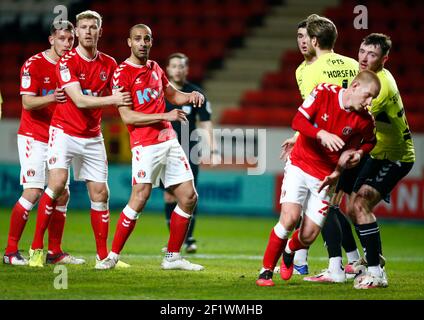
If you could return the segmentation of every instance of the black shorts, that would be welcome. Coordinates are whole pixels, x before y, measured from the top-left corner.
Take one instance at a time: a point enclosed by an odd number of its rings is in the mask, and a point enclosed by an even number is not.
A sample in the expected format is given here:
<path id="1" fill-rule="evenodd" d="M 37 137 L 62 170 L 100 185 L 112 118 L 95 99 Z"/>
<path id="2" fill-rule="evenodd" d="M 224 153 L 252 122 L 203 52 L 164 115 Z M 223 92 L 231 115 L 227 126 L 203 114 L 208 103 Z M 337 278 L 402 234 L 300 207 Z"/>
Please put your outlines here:
<path id="1" fill-rule="evenodd" d="M 366 155 L 362 158 L 360 162 L 357 166 L 350 169 L 347 169 L 343 171 L 336 186 L 336 192 L 337 194 L 340 190 L 347 194 L 351 194 L 357 178 L 358 178 L 359 173 L 367 160 L 369 157 L 368 153 L 367 155 Z"/>
<path id="2" fill-rule="evenodd" d="M 385 160 L 380 160 L 369 157 L 362 168 L 360 172 L 353 188 L 353 191 L 357 193 L 362 185 L 366 184 L 377 190 L 380 194 L 381 198 L 388 202 L 387 198 L 398 182 L 409 173 L 413 166 L 414 162 L 405 162 Z"/>

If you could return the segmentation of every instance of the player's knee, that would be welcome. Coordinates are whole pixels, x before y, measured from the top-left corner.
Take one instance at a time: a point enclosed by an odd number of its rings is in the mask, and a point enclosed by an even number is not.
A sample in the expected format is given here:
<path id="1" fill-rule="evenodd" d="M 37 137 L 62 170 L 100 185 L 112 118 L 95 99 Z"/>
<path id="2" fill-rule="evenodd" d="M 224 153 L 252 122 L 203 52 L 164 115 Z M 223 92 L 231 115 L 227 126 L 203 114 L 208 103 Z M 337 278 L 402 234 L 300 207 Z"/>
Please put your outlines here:
<path id="1" fill-rule="evenodd" d="M 60 197 L 57 200 L 57 204 L 60 205 L 67 205 L 68 201 L 69 203 L 70 194 L 68 189 L 66 188 L 62 193 Z"/>
<path id="2" fill-rule="evenodd" d="M 195 207 L 196 204 L 198 199 L 197 193 L 193 190 L 192 191 L 187 193 L 180 198 L 182 199 L 179 199 L 180 204 L 185 207 L 191 208 Z"/>
<path id="3" fill-rule="evenodd" d="M 299 236 L 299 240 L 303 246 L 308 247 L 313 243 L 317 236 L 319 231 L 315 230 L 309 230 L 301 232 L 300 232 Z"/>
<path id="4" fill-rule="evenodd" d="M 28 189 L 25 189 L 22 195 L 26 200 L 34 204 L 38 201 L 41 196 L 43 192 L 43 190 L 41 189 L 32 188 Z"/>
<path id="5" fill-rule="evenodd" d="M 367 199 L 365 198 L 360 194 L 358 194 L 352 207 L 353 207 L 353 217 L 354 215 L 356 221 L 359 223 L 370 214 L 369 213 L 367 202 Z"/>

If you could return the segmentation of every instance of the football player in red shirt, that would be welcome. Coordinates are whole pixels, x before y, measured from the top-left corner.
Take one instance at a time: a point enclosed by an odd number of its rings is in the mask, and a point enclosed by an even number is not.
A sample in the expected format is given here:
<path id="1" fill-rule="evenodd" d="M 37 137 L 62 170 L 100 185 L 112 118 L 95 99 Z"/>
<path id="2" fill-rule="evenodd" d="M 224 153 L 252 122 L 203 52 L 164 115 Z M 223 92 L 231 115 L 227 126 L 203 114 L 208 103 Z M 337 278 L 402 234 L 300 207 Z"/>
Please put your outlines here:
<path id="1" fill-rule="evenodd" d="M 18 244 L 32 209 L 40 197 L 47 181 L 46 167 L 48 138 L 50 121 L 57 104 L 66 103 L 66 97 L 64 91 L 57 87 L 57 78 L 55 73 L 56 65 L 61 56 L 65 55 L 73 47 L 75 34 L 74 27 L 69 21 L 62 21 L 51 25 L 49 40 L 51 47 L 47 50 L 34 55 L 25 62 L 21 69 L 21 85 L 20 92 L 23 106 L 20 125 L 18 132 L 18 148 L 21 167 L 20 181 L 23 188 L 23 193 L 12 210 L 8 240 L 3 260 L 4 264 L 17 265 L 27 265 L 28 261 L 19 253 Z M 80 264 L 85 262 L 66 253 L 61 249 L 61 244 L 66 216 L 67 206 L 69 198 L 69 191 L 66 187 L 65 190 L 51 210 L 51 220 L 48 226 L 49 229 L 47 263 Z"/>
<path id="2" fill-rule="evenodd" d="M 43 237 L 51 216 L 51 210 L 64 190 L 68 176 L 69 168 L 72 162 L 74 173 L 74 179 L 86 182 L 91 204 L 91 221 L 96 241 L 97 255 L 97 263 L 107 257 L 107 239 L 109 224 L 109 210 L 108 205 L 109 193 L 107 183 L 107 158 L 100 126 L 102 108 L 112 105 L 131 105 L 130 94 L 118 91 L 113 95 L 108 95 L 110 82 L 117 62 L 111 57 L 97 50 L 97 44 L 102 32 L 102 20 L 100 15 L 93 11 L 84 11 L 76 16 L 76 32 L 79 42 L 78 46 L 61 57 L 56 68 L 56 74 L 61 88 L 65 91 L 67 100 L 56 108 L 51 122 L 48 149 L 48 186 L 41 198 L 38 210 L 36 229 L 30 252 L 29 265 L 35 267 L 43 267 Z"/>
<path id="3" fill-rule="evenodd" d="M 121 213 L 117 226 L 112 245 L 112 249 L 108 256 L 98 268 L 103 269 L 114 268 L 119 259 L 119 255 L 125 243 L 135 226 L 137 220 L 147 202 L 153 187 L 158 187 L 161 179 L 165 188 L 170 188 L 178 201 L 176 206 L 171 216 L 170 227 L 170 235 L 167 247 L 167 252 L 162 262 L 162 269 L 180 269 L 194 271 L 203 270 L 203 266 L 189 262 L 181 257 L 180 253 L 181 247 L 185 239 L 192 214 L 197 202 L 197 193 L 194 186 L 192 172 L 186 154 L 179 143 L 170 121 L 188 122 L 184 110 L 176 109 L 166 113 L 165 98 L 174 105 L 192 104 L 199 108 L 204 102 L 204 96 L 196 91 L 185 93 L 178 90 L 169 82 L 164 72 L 156 62 L 148 58 L 153 41 L 151 29 L 142 23 L 131 27 L 127 45 L 131 48 L 131 56 L 118 66 L 113 77 L 113 90 L 131 91 L 133 106 L 119 106 L 119 110 L 122 120 L 127 126 L 130 136 L 130 142 L 133 156 L 132 161 L 132 193 L 128 203 Z"/>
<path id="4" fill-rule="evenodd" d="M 335 183 L 343 167 L 352 167 L 358 164 L 363 155 L 369 152 L 374 146 L 376 141 L 374 132 L 375 128 L 374 120 L 366 108 L 380 91 L 380 83 L 377 76 L 372 71 L 363 71 L 357 75 L 349 87 L 345 89 L 335 85 L 327 84 L 319 84 L 304 102 L 293 120 L 292 128 L 300 133 L 286 165 L 280 200 L 281 206 L 280 220 L 272 230 L 263 260 L 263 267 L 256 283 L 260 286 L 273 286 L 272 276 L 274 268 L 279 258 L 283 253 L 280 271 L 281 277 L 285 280 L 289 280 L 293 272 L 293 259 L 295 251 L 310 246 L 316 238 L 324 224 L 332 192 L 327 185 Z M 296 230 L 289 241 L 288 234 L 294 229 L 303 209 L 304 217 L 300 229 Z"/>

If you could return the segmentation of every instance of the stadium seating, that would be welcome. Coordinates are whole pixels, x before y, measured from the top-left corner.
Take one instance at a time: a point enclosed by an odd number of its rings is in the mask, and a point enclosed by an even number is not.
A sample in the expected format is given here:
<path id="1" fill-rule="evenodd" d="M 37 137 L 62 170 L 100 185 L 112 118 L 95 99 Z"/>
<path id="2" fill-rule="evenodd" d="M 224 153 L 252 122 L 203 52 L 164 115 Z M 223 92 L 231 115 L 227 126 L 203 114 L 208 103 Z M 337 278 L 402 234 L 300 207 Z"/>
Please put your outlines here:
<path id="1" fill-rule="evenodd" d="M 323 15 L 334 21 L 338 29 L 339 36 L 334 51 L 356 58 L 359 45 L 363 37 L 372 32 L 381 32 L 389 34 L 393 41 L 393 46 L 386 66 L 392 73 L 397 81 L 407 114 L 411 130 L 424 132 L 424 97 L 422 93 L 422 80 L 424 76 L 424 61 L 422 57 L 423 47 L 422 42 L 418 41 L 420 32 L 424 31 L 424 4 L 418 0 L 412 0 L 399 2 L 382 0 L 372 1 L 362 1 L 368 10 L 369 28 L 360 30 L 354 29 L 353 22 L 355 16 L 353 8 L 359 4 L 353 0 L 343 0 L 339 6 L 326 9 Z M 300 102 L 300 98 L 295 78 L 296 67 L 302 62 L 302 56 L 297 50 L 282 52 L 279 70 L 263 74 L 260 90 L 248 90 L 240 98 L 240 111 L 233 109 L 227 110 L 222 114 L 221 123 L 230 124 L 232 120 L 236 124 L 271 126 L 276 125 L 276 119 L 281 119 L 280 126 L 290 126 L 291 120 L 284 116 L 293 112 Z M 262 110 L 272 110 L 273 116 L 267 117 L 261 115 Z M 254 113 L 252 117 L 247 116 L 246 113 Z M 251 124 L 251 118 L 257 121 Z"/>
<path id="2" fill-rule="evenodd" d="M 129 0 L 125 1 L 119 0 L 104 1 L 100 0 L 92 0 L 89 8 L 99 12 L 103 17 L 104 21 L 102 38 L 99 44 L 100 50 L 115 57 L 118 62 L 122 61 L 128 57 L 129 51 L 126 41 L 129 29 L 133 24 L 142 23 L 149 25 L 153 29 L 154 45 L 151 53 L 152 59 L 157 61 L 163 66 L 168 55 L 177 51 L 186 53 L 190 58 L 190 80 L 200 85 L 206 76 L 206 71 L 212 67 L 221 65 L 228 48 L 239 43 L 242 38 L 247 34 L 249 25 L 257 21 L 268 12 L 271 0 L 233 0 L 229 1 L 213 0 Z M 41 38 L 41 34 L 47 34 L 47 30 L 41 30 L 41 21 L 46 13 L 46 9 L 34 14 L 35 18 L 31 26 L 39 27 L 37 33 L 40 40 L 34 39 L 29 40 L 24 37 L 20 42 L 19 37 L 1 44 L 0 53 L 0 65 L 2 72 L 0 80 L 0 88 L 4 101 L 3 115 L 9 117 L 19 117 L 21 110 L 19 99 L 19 69 L 25 59 L 42 50 L 48 45 L 46 36 Z M 20 7 L 10 0 L 5 0 L 5 3 L 13 3 L 14 15 L 5 20 L 0 13 L 0 21 L 12 22 L 20 19 Z M 43 2 L 48 9 L 53 2 L 49 0 L 33 0 L 34 4 Z M 104 112 L 106 117 L 116 116 L 116 112 L 109 110 Z M 77 0 L 67 0 L 66 4 L 82 2 Z M 87 8 L 80 3 L 78 10 Z M 7 34 L 7 29 L 0 29 L 1 33 Z M 70 16 L 75 15 L 70 12 Z"/>

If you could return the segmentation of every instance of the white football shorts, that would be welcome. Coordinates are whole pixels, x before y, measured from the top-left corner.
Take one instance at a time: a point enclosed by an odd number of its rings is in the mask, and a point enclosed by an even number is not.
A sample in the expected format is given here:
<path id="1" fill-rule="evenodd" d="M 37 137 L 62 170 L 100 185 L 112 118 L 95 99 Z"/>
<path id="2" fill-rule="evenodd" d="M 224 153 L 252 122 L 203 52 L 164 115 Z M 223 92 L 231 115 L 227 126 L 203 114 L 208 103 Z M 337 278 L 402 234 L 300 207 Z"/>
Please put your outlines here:
<path id="1" fill-rule="evenodd" d="M 311 220 L 321 228 L 324 226 L 331 197 L 331 193 L 329 193 L 327 187 L 318 194 L 318 189 L 322 181 L 306 173 L 298 167 L 293 165 L 288 161 L 284 169 L 284 177 L 281 189 L 280 203 L 296 203 L 301 205 L 304 212 Z"/>
<path id="2" fill-rule="evenodd" d="M 70 169 L 71 163 L 74 171 L 74 181 L 84 181 L 86 180 L 103 183 L 107 182 L 108 176 L 108 166 L 106 153 L 103 136 L 91 138 L 84 138 L 74 137 L 67 134 L 61 129 L 56 127 L 50 126 L 49 133 L 49 137 L 47 163 L 49 170 L 59 168 Z"/>
<path id="3" fill-rule="evenodd" d="M 151 183 L 153 187 L 158 187 L 161 179 L 165 188 L 182 183 L 183 182 L 193 180 L 193 174 L 189 163 L 185 153 L 177 139 L 172 139 L 161 143 L 144 147 L 142 146 L 137 146 L 132 149 L 132 185 L 143 183 Z"/>

